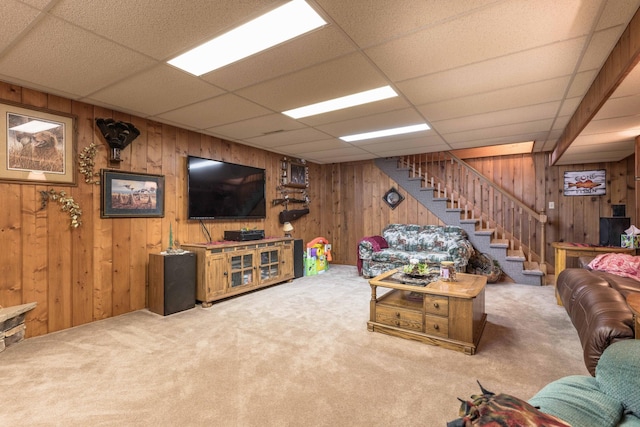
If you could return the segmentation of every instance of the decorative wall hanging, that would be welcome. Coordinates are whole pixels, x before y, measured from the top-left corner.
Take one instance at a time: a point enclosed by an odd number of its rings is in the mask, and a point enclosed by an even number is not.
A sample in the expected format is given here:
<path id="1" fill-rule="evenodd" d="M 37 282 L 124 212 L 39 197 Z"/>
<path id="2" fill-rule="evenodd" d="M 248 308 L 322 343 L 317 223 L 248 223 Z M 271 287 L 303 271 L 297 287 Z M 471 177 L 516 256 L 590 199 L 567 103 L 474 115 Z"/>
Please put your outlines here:
<path id="1" fill-rule="evenodd" d="M 306 161 L 302 159 L 289 159 L 285 157 L 282 161 L 282 166 L 283 172 L 281 181 L 283 186 L 298 188 L 308 188 L 308 169 L 306 165 Z"/>
<path id="2" fill-rule="evenodd" d="M 589 196 L 606 195 L 606 170 L 579 171 L 568 171 L 564 172 L 564 196 Z"/>
<path id="3" fill-rule="evenodd" d="M 140 131 L 131 123 L 116 121 L 112 119 L 107 119 L 97 118 L 96 123 L 110 148 L 110 156 L 109 160 L 118 162 L 122 161 L 121 156 L 121 151 L 131 143 L 140 135 Z"/>
<path id="4" fill-rule="evenodd" d="M 383 199 L 387 205 L 394 209 L 404 200 L 404 198 L 398 191 L 395 187 L 393 187 L 387 191 L 383 197 Z"/>
<path id="5" fill-rule="evenodd" d="M 281 164 L 282 173 L 281 176 L 281 184 L 275 189 L 280 193 L 280 197 L 272 201 L 273 205 L 283 205 L 285 210 L 279 213 L 279 220 L 281 224 L 295 220 L 309 213 L 309 208 L 310 199 L 307 192 L 309 184 L 308 168 L 304 159 L 294 159 L 283 157 Z M 302 209 L 289 210 L 289 203 L 302 205 Z"/>
<path id="6" fill-rule="evenodd" d="M 76 185 L 75 162 L 75 116 L 42 109 L 34 109 L 27 106 L 0 103 L 0 179 L 30 183 L 41 182 L 47 184 Z"/>
<path id="7" fill-rule="evenodd" d="M 101 218 L 126 217 L 164 217 L 164 176 L 151 174 L 123 172 L 103 169 L 101 173 Z"/>
<path id="8" fill-rule="evenodd" d="M 93 141 L 89 146 L 85 147 L 79 155 L 79 172 L 85 176 L 85 182 L 91 184 L 100 184 L 100 180 L 95 178 L 99 176 L 99 172 L 94 172 L 95 162 L 95 158 L 97 154 L 97 150 L 98 146 Z"/>
<path id="9" fill-rule="evenodd" d="M 54 188 L 47 191 L 41 191 L 41 209 L 46 208 L 49 200 L 56 201 L 61 206 L 61 210 L 68 213 L 71 219 L 71 227 L 75 228 L 79 227 L 82 223 L 81 219 L 82 211 L 79 206 L 74 200 L 72 196 L 67 196 L 65 191 L 57 192 Z"/>

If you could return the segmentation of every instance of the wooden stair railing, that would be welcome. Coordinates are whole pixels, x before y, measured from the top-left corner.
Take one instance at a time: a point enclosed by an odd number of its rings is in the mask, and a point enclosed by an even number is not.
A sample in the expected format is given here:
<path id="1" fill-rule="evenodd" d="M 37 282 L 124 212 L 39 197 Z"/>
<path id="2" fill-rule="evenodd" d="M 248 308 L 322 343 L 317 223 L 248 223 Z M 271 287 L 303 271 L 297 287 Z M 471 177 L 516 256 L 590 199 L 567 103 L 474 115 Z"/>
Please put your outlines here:
<path id="1" fill-rule="evenodd" d="M 404 156 L 400 157 L 398 166 L 409 170 L 410 178 L 421 178 L 424 186 L 434 188 L 434 194 L 447 199 L 452 209 L 460 209 L 462 219 L 477 221 L 477 229 L 493 230 L 496 243 L 508 244 L 508 256 L 524 257 L 529 265 L 536 266 L 546 274 L 547 270 L 545 262 L 545 225 L 548 219 L 543 210 L 539 213 L 530 208 L 462 160 L 448 152 L 438 152 Z"/>

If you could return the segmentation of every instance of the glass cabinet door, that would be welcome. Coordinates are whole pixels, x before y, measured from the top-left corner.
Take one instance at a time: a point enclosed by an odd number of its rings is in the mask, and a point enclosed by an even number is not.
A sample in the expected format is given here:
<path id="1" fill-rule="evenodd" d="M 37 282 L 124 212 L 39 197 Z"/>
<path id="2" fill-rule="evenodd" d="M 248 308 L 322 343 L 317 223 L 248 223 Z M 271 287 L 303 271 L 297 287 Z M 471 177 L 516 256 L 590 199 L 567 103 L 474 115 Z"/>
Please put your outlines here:
<path id="1" fill-rule="evenodd" d="M 234 287 L 254 284 L 255 280 L 254 273 L 254 252 L 247 252 L 245 253 L 240 253 L 230 256 L 230 266 L 231 270 L 230 279 L 230 286 Z"/>
<path id="2" fill-rule="evenodd" d="M 280 251 L 279 247 L 274 249 L 268 249 L 260 251 L 260 263 L 259 268 L 261 281 L 267 281 L 279 277 L 280 273 Z"/>

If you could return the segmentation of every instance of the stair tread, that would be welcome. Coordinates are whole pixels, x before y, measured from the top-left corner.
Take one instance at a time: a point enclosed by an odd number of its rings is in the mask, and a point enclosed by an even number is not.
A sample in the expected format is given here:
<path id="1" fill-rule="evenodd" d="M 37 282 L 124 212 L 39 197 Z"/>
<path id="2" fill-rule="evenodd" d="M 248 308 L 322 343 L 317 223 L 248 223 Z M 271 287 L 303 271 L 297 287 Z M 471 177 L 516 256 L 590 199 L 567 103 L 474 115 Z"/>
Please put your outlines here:
<path id="1" fill-rule="evenodd" d="M 507 239 L 494 239 L 490 242 L 490 246 L 493 247 L 509 247 L 510 241 Z"/>
<path id="2" fill-rule="evenodd" d="M 477 229 L 476 231 L 475 229 L 475 234 L 486 235 L 490 235 L 494 233 L 495 231 L 495 229 Z"/>

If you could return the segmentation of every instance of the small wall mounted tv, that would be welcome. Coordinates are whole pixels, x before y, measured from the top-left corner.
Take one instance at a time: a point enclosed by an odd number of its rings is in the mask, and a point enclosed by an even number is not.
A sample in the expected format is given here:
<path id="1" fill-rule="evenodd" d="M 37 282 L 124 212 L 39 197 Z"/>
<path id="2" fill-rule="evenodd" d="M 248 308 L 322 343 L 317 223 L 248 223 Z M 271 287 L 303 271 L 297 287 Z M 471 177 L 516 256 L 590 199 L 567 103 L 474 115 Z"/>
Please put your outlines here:
<path id="1" fill-rule="evenodd" d="M 266 219 L 266 210 L 265 187 L 266 175 L 264 169 L 209 159 L 193 156 L 187 156 L 187 171 L 188 187 L 187 191 L 188 205 L 188 219 Z"/>

